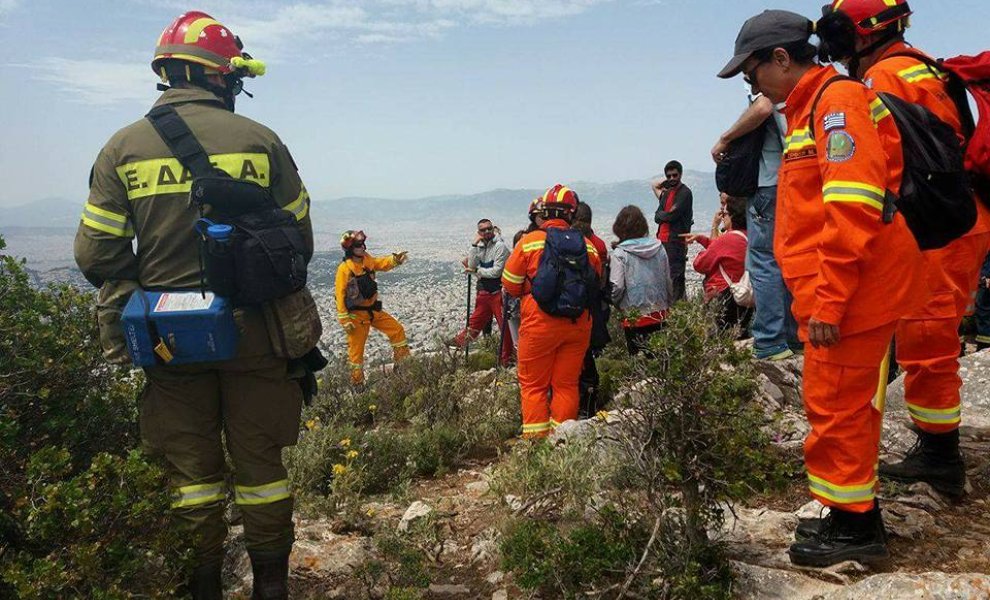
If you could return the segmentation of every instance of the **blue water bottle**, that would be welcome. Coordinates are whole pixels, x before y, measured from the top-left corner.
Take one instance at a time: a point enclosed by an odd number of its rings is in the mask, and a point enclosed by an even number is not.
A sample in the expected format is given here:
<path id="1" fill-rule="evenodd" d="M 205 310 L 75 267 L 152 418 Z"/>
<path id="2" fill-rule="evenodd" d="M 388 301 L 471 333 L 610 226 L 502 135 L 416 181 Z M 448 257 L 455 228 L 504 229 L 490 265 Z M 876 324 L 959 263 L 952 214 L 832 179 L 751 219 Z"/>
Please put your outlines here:
<path id="1" fill-rule="evenodd" d="M 196 224 L 196 229 L 201 235 L 205 243 L 204 266 L 207 284 L 210 290 L 220 297 L 233 298 L 237 293 L 235 266 L 232 238 L 234 229 L 231 225 L 215 223 L 207 219 L 199 219 Z"/>

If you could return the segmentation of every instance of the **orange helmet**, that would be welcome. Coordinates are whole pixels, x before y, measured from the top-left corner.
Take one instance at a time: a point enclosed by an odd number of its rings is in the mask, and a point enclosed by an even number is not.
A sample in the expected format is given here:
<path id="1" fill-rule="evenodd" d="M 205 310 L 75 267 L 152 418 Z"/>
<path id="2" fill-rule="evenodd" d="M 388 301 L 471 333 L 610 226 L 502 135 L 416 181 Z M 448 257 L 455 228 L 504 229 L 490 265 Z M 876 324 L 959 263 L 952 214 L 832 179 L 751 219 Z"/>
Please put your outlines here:
<path id="1" fill-rule="evenodd" d="M 823 12 L 827 15 L 834 12 L 840 12 L 849 17 L 853 23 L 857 34 L 861 36 L 865 36 L 884 29 L 888 26 L 900 22 L 902 31 L 908 26 L 908 17 L 913 13 L 906 0 L 833 0 L 832 4 L 825 6 Z"/>
<path id="2" fill-rule="evenodd" d="M 340 239 L 340 244 L 343 250 L 346 252 L 350 251 L 354 246 L 358 246 L 364 244 L 366 240 L 366 234 L 362 231 L 347 230 L 349 231 L 344 232 Z"/>
<path id="3" fill-rule="evenodd" d="M 199 11 L 190 11 L 181 15 L 165 28 L 158 40 L 154 58 L 151 64 L 153 71 L 167 80 L 164 62 L 173 59 L 195 64 L 223 75 L 235 73 L 240 76 L 254 77 L 265 74 L 265 64 L 242 51 L 242 42 L 230 30 L 207 14 Z"/>
<path id="4" fill-rule="evenodd" d="M 547 190 L 543 196 L 539 200 L 543 209 L 565 209 L 571 212 L 576 211 L 579 200 L 578 195 L 571 189 L 561 184 L 556 184 Z"/>

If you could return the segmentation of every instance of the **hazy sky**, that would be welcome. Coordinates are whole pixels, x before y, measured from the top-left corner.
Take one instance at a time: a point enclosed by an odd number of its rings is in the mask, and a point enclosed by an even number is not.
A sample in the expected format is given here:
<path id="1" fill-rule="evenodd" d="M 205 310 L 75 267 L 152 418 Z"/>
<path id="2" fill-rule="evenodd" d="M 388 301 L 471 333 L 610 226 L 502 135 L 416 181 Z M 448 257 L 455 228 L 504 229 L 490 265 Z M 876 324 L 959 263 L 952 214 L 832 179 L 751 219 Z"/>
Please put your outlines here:
<path id="1" fill-rule="evenodd" d="M 742 80 L 723 82 L 714 76 L 731 54 L 734 38 L 743 20 L 765 8 L 785 8 L 817 16 L 822 0 L 767 3 L 756 0 L 305 0 L 204 0 L 197 4 L 165 0 L 0 0 L 0 179 L 5 185 L 0 204 L 8 206 L 54 196 L 84 201 L 89 168 L 101 146 L 115 130 L 143 116 L 157 95 L 149 64 L 158 34 L 175 16 L 194 7 L 207 11 L 243 38 L 246 50 L 269 64 L 269 74 L 247 84 L 255 99 L 240 98 L 238 111 L 271 126 L 289 146 L 315 199 L 354 195 L 405 198 L 447 193 L 471 193 L 499 187 L 542 187 L 557 181 L 614 181 L 655 175 L 669 158 L 680 158 L 688 168 L 711 170 L 708 148 L 745 105 Z M 990 0 L 912 0 L 916 14 L 909 38 L 936 55 L 973 53 L 989 46 Z"/>

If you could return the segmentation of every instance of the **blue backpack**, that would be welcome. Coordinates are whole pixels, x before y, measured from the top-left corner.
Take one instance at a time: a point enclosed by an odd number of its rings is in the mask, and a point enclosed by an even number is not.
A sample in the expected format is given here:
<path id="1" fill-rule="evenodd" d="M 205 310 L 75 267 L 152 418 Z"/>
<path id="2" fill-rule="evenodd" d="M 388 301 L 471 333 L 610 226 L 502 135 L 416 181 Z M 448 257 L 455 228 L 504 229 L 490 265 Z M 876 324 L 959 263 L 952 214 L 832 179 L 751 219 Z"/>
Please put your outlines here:
<path id="1" fill-rule="evenodd" d="M 575 320 L 591 307 L 598 291 L 598 277 L 589 260 L 586 241 L 582 233 L 575 229 L 550 228 L 546 232 L 546 241 L 536 274 L 532 281 L 531 293 L 541 309 L 550 315 L 570 318 Z"/>

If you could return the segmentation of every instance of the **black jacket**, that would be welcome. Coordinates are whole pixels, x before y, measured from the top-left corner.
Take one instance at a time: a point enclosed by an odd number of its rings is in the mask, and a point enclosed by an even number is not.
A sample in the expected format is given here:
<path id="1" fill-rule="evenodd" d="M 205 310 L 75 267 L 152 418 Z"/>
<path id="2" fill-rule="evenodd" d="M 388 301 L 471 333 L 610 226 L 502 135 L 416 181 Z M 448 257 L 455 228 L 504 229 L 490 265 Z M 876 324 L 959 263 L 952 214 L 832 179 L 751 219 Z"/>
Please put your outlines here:
<path id="1" fill-rule="evenodd" d="M 664 210 L 664 205 L 659 205 L 655 215 L 655 222 L 659 225 L 670 223 L 670 239 L 675 240 L 678 235 L 690 233 L 693 223 L 693 194 L 688 186 L 681 184 L 676 192 L 673 205 L 669 211 Z M 666 198 L 667 190 L 665 190 L 661 197 Z"/>

